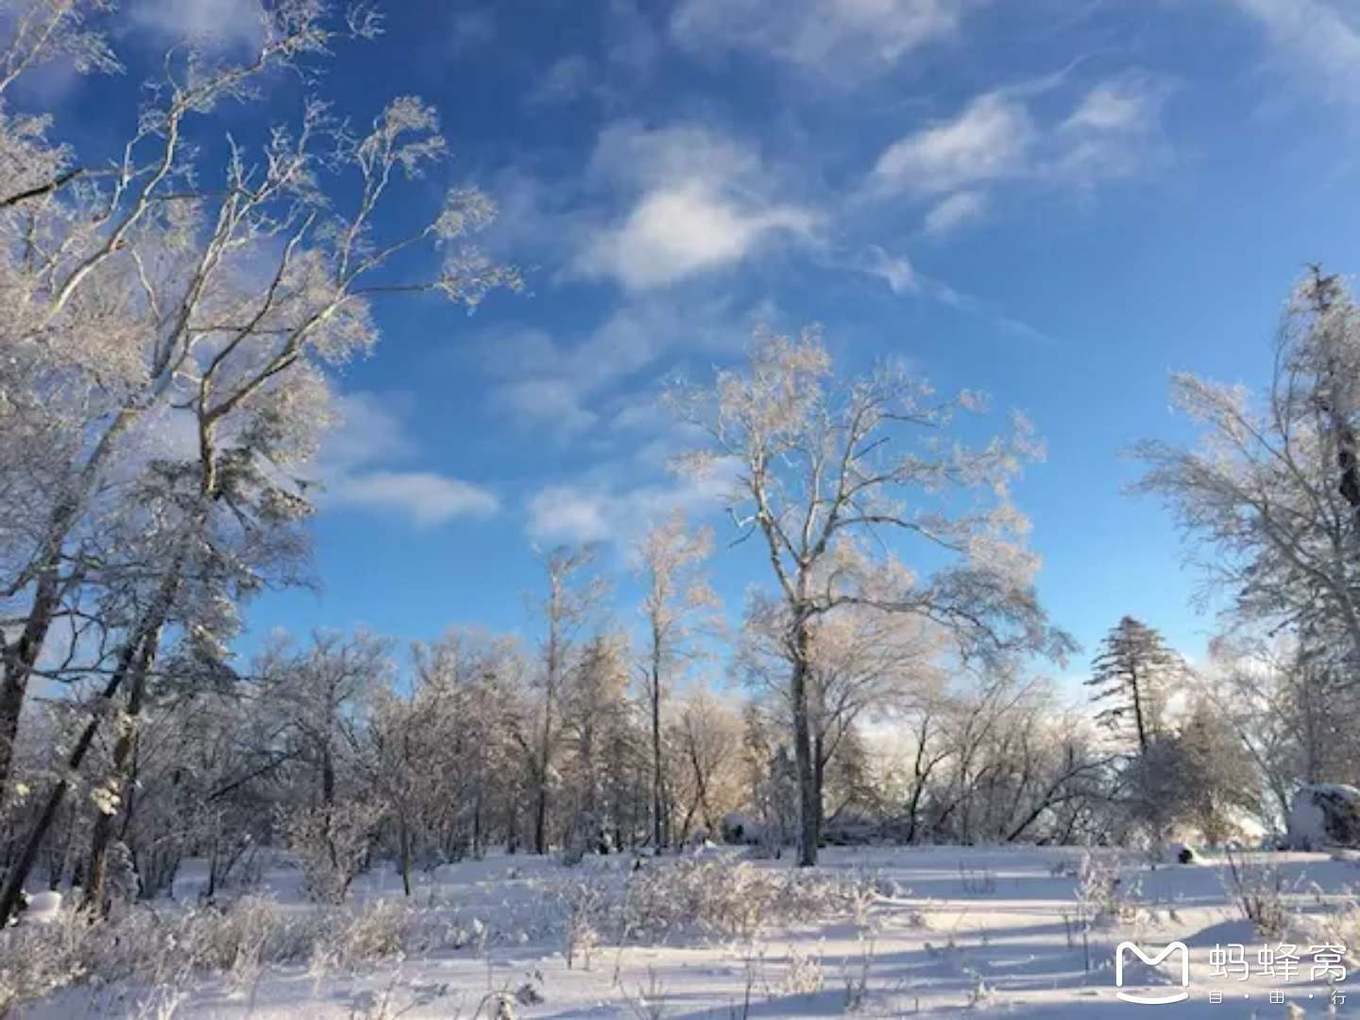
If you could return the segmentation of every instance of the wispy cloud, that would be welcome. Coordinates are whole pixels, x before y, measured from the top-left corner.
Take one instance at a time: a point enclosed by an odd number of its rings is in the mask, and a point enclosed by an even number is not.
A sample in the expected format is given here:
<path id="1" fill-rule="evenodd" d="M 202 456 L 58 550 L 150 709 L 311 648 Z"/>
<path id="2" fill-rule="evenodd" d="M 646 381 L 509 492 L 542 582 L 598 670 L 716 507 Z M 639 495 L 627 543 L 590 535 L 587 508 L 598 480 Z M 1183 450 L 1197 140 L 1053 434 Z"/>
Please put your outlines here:
<path id="1" fill-rule="evenodd" d="M 263 40 L 265 27 L 263 10 L 258 0 L 136 0 L 128 7 L 128 13 L 134 25 L 141 31 L 160 40 L 189 41 L 202 46 L 225 50 L 254 47 Z"/>
<path id="2" fill-rule="evenodd" d="M 492 515 L 498 508 L 498 500 L 485 489 L 467 482 L 430 472 L 373 470 L 334 479 L 329 486 L 334 503 L 367 508 L 387 514 L 404 515 L 417 525 L 428 526 L 441 524 L 458 517 L 484 517 Z"/>
<path id="3" fill-rule="evenodd" d="M 496 38 L 496 24 L 492 6 L 469 7 L 455 13 L 449 24 L 450 42 L 453 52 L 460 53 L 487 46 Z"/>
<path id="4" fill-rule="evenodd" d="M 1263 27 L 1280 61 L 1295 73 L 1319 87 L 1333 100 L 1352 103 L 1360 101 L 1360 9 L 1348 0 L 1227 0 L 1230 4 L 1250 17 Z"/>
<path id="5" fill-rule="evenodd" d="M 573 102 L 589 94 L 597 88 L 596 71 L 590 60 L 581 54 L 570 54 L 554 60 L 540 76 L 525 100 L 531 106 L 559 106 Z"/>
<path id="6" fill-rule="evenodd" d="M 557 439 L 570 439 L 604 422 L 619 429 L 648 421 L 648 417 L 628 404 L 628 394 L 617 393 L 620 386 L 642 373 L 650 391 L 667 355 L 679 350 L 714 351 L 739 348 L 748 334 L 748 324 L 723 300 L 681 300 L 663 295 L 651 295 L 620 304 L 596 327 L 583 335 L 555 338 L 539 328 L 515 328 L 496 330 L 487 339 L 483 369 L 492 381 L 489 398 L 494 407 L 522 426 L 550 425 Z"/>
<path id="7" fill-rule="evenodd" d="M 670 24 L 671 35 L 679 45 L 697 54 L 739 50 L 751 51 L 809 70 L 834 77 L 858 77 L 888 68 L 926 43 L 956 35 L 965 10 L 974 5 L 966 0 L 784 0 L 775 12 L 764 0 L 683 0 L 674 10 Z"/>
<path id="8" fill-rule="evenodd" d="M 391 466 L 413 459 L 418 452 L 402 421 L 403 398 L 399 395 L 382 395 L 355 391 L 338 400 L 338 424 L 327 436 L 318 461 L 324 489 L 322 505 L 355 507 L 407 520 L 419 526 L 439 525 L 458 517 L 487 517 L 498 511 L 498 500 L 489 490 L 453 477 L 428 470 L 401 470 Z"/>
<path id="9" fill-rule="evenodd" d="M 883 149 L 866 180 L 864 194 L 872 200 L 904 197 L 930 202 L 923 224 L 926 232 L 938 236 L 981 217 L 992 204 L 991 193 L 1005 184 L 1034 183 L 1091 188 L 1104 181 L 1131 176 L 1166 159 L 1170 148 L 1161 129 L 1161 110 L 1171 88 L 1165 79 L 1135 71 L 1103 80 L 1083 92 L 1063 117 L 1042 120 L 1032 107 L 1036 96 L 1053 89 L 1062 77 L 1047 79 L 1039 86 L 997 89 L 977 96 L 953 116 L 917 128 Z"/>
<path id="10" fill-rule="evenodd" d="M 607 468 L 597 471 L 595 479 L 545 486 L 531 497 L 527 506 L 527 531 L 534 540 L 546 542 L 610 542 L 627 551 L 648 528 L 678 508 L 695 519 L 720 511 L 731 492 L 735 465 L 723 461 L 701 478 L 677 478 L 649 484 L 627 484 L 622 473 Z"/>
<path id="11" fill-rule="evenodd" d="M 988 197 L 984 192 L 963 190 L 949 195 L 936 204 L 927 212 L 924 223 L 924 227 L 927 233 L 933 236 L 943 236 L 954 232 L 967 224 L 982 218 L 986 211 L 988 203 Z"/>
<path id="12" fill-rule="evenodd" d="M 939 193 L 1021 174 L 1029 164 L 1037 134 L 1025 104 L 1003 93 L 991 92 L 975 98 L 956 117 L 916 130 L 888 146 L 877 159 L 872 172 L 874 186 L 886 192 Z"/>
<path id="13" fill-rule="evenodd" d="M 881 279 L 894 294 L 918 293 L 921 288 L 921 282 L 910 260 L 904 255 L 892 255 L 878 245 L 870 245 L 865 251 L 863 256 L 854 267 L 871 276 Z"/>
<path id="14" fill-rule="evenodd" d="M 894 254 L 877 245 L 869 245 L 857 257 L 841 262 L 841 267 L 853 270 L 882 281 L 895 295 L 920 297 L 945 305 L 967 315 L 986 320 L 1003 332 L 1044 343 L 1051 343 L 1055 340 L 1045 332 L 999 310 L 990 303 L 958 289 L 942 280 L 922 272 L 903 254 Z"/>

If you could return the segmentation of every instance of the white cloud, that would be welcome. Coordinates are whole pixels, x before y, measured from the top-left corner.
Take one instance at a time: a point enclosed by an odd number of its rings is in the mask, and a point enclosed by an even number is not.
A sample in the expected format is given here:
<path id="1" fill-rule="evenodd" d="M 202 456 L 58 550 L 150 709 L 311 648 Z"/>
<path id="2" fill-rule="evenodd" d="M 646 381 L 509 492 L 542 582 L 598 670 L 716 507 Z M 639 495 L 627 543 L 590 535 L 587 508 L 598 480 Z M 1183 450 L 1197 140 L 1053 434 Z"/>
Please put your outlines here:
<path id="1" fill-rule="evenodd" d="M 645 194 L 621 225 L 597 238 L 583 253 L 576 264 L 585 276 L 611 276 L 630 289 L 643 289 L 668 284 L 704 271 L 741 261 L 762 241 L 779 232 L 808 233 L 815 220 L 808 211 L 789 206 L 743 208 L 700 183 L 656 190 Z"/>
<path id="2" fill-rule="evenodd" d="M 549 424 L 560 439 L 571 438 L 593 426 L 607 415 L 621 414 L 626 409 L 612 393 L 624 382 L 649 369 L 654 376 L 659 359 L 682 347 L 691 351 L 726 349 L 745 342 L 748 331 L 732 317 L 726 301 L 682 301 L 663 295 L 651 295 L 625 303 L 613 311 L 601 324 L 583 336 L 557 340 L 540 329 L 528 328 L 494 331 L 486 338 L 483 368 L 492 379 L 491 402 L 521 425 Z"/>
<path id="3" fill-rule="evenodd" d="M 1256 20 L 1265 30 L 1271 42 L 1296 71 L 1320 84 L 1330 97 L 1339 101 L 1354 102 L 1360 99 L 1360 9 L 1346 0 L 1228 0 L 1237 8 Z"/>
<path id="4" fill-rule="evenodd" d="M 1087 130 L 1101 132 L 1114 132 L 1146 129 L 1153 113 L 1148 92 L 1137 79 L 1123 79 L 1100 84 L 1089 91 L 1063 125 L 1066 130 Z"/>
<path id="5" fill-rule="evenodd" d="M 546 486 L 533 495 L 528 504 L 528 532 L 535 541 L 574 542 L 612 542 L 626 550 L 652 525 L 678 508 L 694 519 L 718 511 L 730 495 L 736 464 L 723 461 L 701 478 L 680 478 L 665 482 L 630 486 L 619 484 L 608 476 L 581 482 Z"/>
<path id="6" fill-rule="evenodd" d="M 531 378 L 505 383 L 496 390 L 496 399 L 517 419 L 523 421 L 551 421 L 565 434 L 575 434 L 590 428 L 596 421 L 598 416 L 581 405 L 585 395 L 579 380 L 568 378 Z"/>
<path id="7" fill-rule="evenodd" d="M 1047 163 L 1038 168 L 1040 174 L 1089 186 L 1103 180 L 1131 176 L 1165 159 L 1169 150 L 1160 128 L 1160 111 L 1171 89 L 1166 81 L 1143 74 L 1132 73 L 1100 83 L 1090 90 L 1054 134 L 1054 149 Z"/>
<path id="8" fill-rule="evenodd" d="M 927 233 L 941 235 L 980 218 L 992 204 L 992 195 L 1001 185 L 1023 181 L 1089 188 L 1101 182 L 1131 176 L 1168 159 L 1169 149 L 1161 129 L 1161 109 L 1171 89 L 1167 80 L 1134 70 L 1097 83 L 1082 94 L 1066 115 L 1044 123 L 1029 105 L 1034 97 L 1059 85 L 1063 76 L 977 95 L 953 118 L 925 125 L 884 148 L 867 179 L 863 194 L 872 200 L 903 196 L 932 201 L 923 224 Z"/>
<path id="9" fill-rule="evenodd" d="M 876 182 L 883 190 L 934 193 L 948 192 L 970 185 L 1017 175 L 1026 168 L 1036 132 L 1024 104 L 998 91 L 976 97 L 956 118 L 918 130 L 890 145 L 879 157 L 872 172 Z"/>
<path id="10" fill-rule="evenodd" d="M 749 50 L 834 77 L 854 77 L 891 67 L 902 57 L 928 43 L 955 35 L 965 9 L 972 5 L 965 0 L 784 0 L 775 11 L 763 0 L 682 0 L 673 13 L 670 24 L 671 36 L 684 47 L 699 54 L 735 50 Z"/>
<path id="11" fill-rule="evenodd" d="M 592 181 L 610 197 L 625 196 L 627 212 L 585 232 L 572 269 L 586 278 L 613 278 L 631 291 L 653 288 L 739 262 L 779 235 L 808 235 L 819 219 L 811 210 L 775 199 L 779 176 L 749 147 L 707 128 L 687 124 L 649 131 L 630 121 L 608 127 L 601 133 L 588 172 Z"/>
<path id="12" fill-rule="evenodd" d="M 529 532 L 535 539 L 586 543 L 604 540 L 612 533 L 607 519 L 611 514 L 612 497 L 603 492 L 596 492 L 570 485 L 545 487 L 533 496 L 529 505 Z"/>
<path id="13" fill-rule="evenodd" d="M 882 279 L 894 294 L 914 293 L 920 290 L 920 282 L 910 261 L 904 256 L 892 256 L 879 246 L 870 246 L 866 252 L 865 258 L 860 268 L 867 274 Z"/>
<path id="14" fill-rule="evenodd" d="M 424 526 L 442 524 L 456 517 L 472 516 L 483 517 L 492 515 L 498 508 L 498 501 L 490 492 L 471 483 L 429 472 L 418 471 L 400 472 L 377 470 L 342 477 L 329 483 L 329 493 L 335 503 L 405 514 L 416 524 Z"/>
<path id="15" fill-rule="evenodd" d="M 856 258 L 842 264 L 847 267 L 883 281 L 894 294 L 920 296 L 940 303 L 968 315 L 985 319 L 1004 332 L 1045 343 L 1053 343 L 1052 337 L 1042 331 L 998 310 L 989 303 L 959 290 L 942 280 L 917 270 L 905 256 L 891 254 L 878 246 L 869 246 Z"/>
<path id="16" fill-rule="evenodd" d="M 465 9 L 456 13 L 450 24 L 450 36 L 451 46 L 455 54 L 485 47 L 495 39 L 496 27 L 492 7 L 486 7 Z"/>
<path id="17" fill-rule="evenodd" d="M 986 210 L 988 200 L 985 193 L 974 191 L 959 191 L 946 197 L 930 209 L 925 218 L 925 229 L 930 235 L 941 236 L 951 233 L 961 227 L 982 217 Z"/>
<path id="18" fill-rule="evenodd" d="M 191 42 L 224 50 L 255 47 L 264 40 L 263 10 L 258 0 L 137 0 L 128 9 L 133 24 L 139 29 L 160 38 Z"/>
<path id="19" fill-rule="evenodd" d="M 538 106 L 555 106 L 571 103 L 590 93 L 595 86 L 595 74 L 591 62 L 581 54 L 562 56 L 547 67 L 527 97 L 528 104 Z"/>
<path id="20" fill-rule="evenodd" d="M 318 461 L 325 490 L 322 499 L 323 505 L 350 506 L 402 517 L 419 526 L 439 525 L 458 517 L 487 517 L 498 510 L 498 502 L 493 493 L 472 483 L 426 470 L 395 470 L 388 465 L 413 458 L 417 452 L 402 423 L 403 399 L 399 396 L 380 397 L 371 393 L 357 392 L 342 396 L 337 402 L 339 422 L 326 436 Z"/>

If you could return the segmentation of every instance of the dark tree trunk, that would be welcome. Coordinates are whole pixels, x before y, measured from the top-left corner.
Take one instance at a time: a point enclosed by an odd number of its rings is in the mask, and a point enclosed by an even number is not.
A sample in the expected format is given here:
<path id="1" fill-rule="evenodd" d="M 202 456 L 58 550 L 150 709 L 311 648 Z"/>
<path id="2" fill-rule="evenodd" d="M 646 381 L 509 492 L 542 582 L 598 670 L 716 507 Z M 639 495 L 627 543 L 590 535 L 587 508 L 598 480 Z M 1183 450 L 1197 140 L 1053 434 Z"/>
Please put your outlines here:
<path id="1" fill-rule="evenodd" d="M 66 775 L 55 783 L 17 858 L 10 868 L 0 892 L 0 928 L 6 926 L 15 913 L 26 882 L 44 840 L 49 832 L 70 785 L 69 775 L 77 773 L 88 753 L 104 713 L 96 711 L 86 725 L 66 759 Z M 147 641 L 134 639 L 125 646 L 114 671 L 99 697 L 100 703 L 107 704 L 116 696 L 125 680 L 134 669 L 142 673 L 150 666 L 154 653 Z"/>
<path id="2" fill-rule="evenodd" d="M 799 816 L 798 867 L 814 866 L 817 862 L 819 813 L 810 727 L 807 682 L 810 642 L 806 619 L 798 618 L 795 623 L 794 643 L 795 651 L 790 687 L 795 744 L 795 759 L 799 791 Z"/>
<path id="3" fill-rule="evenodd" d="M 12 648 L 5 649 L 0 636 L 0 649 L 5 650 L 3 672 L 0 678 L 0 808 L 4 807 L 13 765 L 13 753 L 29 679 L 40 654 L 59 602 L 58 581 L 55 566 L 39 575 L 32 605 L 22 632 Z"/>
<path id="4" fill-rule="evenodd" d="M 409 898 L 411 894 L 411 856 L 410 835 L 404 812 L 399 819 L 400 863 L 404 895 Z"/>
<path id="5" fill-rule="evenodd" d="M 659 649 L 659 637 L 653 632 L 653 657 L 651 679 L 651 728 L 653 760 L 652 789 L 653 836 L 655 849 L 658 854 L 664 850 L 667 841 L 664 829 L 664 809 L 660 703 L 661 699 Z"/>
<path id="6" fill-rule="evenodd" d="M 545 781 L 540 781 L 536 799 L 534 821 L 534 842 L 535 854 L 547 854 L 546 822 L 547 812 L 547 794 Z"/>

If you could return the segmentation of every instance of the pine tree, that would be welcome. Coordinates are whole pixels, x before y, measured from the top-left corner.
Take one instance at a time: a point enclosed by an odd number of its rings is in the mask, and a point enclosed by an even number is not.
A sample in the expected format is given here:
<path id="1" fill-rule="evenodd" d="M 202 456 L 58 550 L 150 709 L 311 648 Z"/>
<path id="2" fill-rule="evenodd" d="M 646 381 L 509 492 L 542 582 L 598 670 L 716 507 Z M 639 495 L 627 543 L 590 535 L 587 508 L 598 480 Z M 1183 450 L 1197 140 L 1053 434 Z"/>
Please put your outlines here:
<path id="1" fill-rule="evenodd" d="M 1092 662 L 1093 675 L 1084 684 L 1095 689 L 1091 701 L 1096 702 L 1112 701 L 1096 717 L 1097 722 L 1121 734 L 1131 734 L 1136 740 L 1140 753 L 1145 753 L 1153 739 L 1162 731 L 1164 711 L 1169 687 L 1187 672 L 1183 659 L 1168 647 L 1159 632 L 1136 619 L 1126 616 L 1109 633 L 1101 643 L 1101 651 Z"/>

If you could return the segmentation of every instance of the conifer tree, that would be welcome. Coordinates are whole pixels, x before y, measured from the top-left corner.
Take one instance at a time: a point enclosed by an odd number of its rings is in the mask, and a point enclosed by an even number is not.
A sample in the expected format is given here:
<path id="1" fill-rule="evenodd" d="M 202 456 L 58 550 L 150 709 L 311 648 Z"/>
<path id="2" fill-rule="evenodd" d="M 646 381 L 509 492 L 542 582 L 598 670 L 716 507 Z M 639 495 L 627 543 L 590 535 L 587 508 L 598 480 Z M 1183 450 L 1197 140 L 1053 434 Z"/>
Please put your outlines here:
<path id="1" fill-rule="evenodd" d="M 1092 676 L 1084 684 L 1095 689 L 1091 701 L 1108 703 L 1096 717 L 1097 722 L 1122 735 L 1131 735 L 1136 741 L 1140 753 L 1146 753 L 1150 744 L 1163 729 L 1166 700 L 1170 687 L 1187 672 L 1183 659 L 1168 647 L 1159 632 L 1133 617 L 1125 616 L 1109 633 L 1101 643 L 1101 650 L 1092 663 Z"/>

